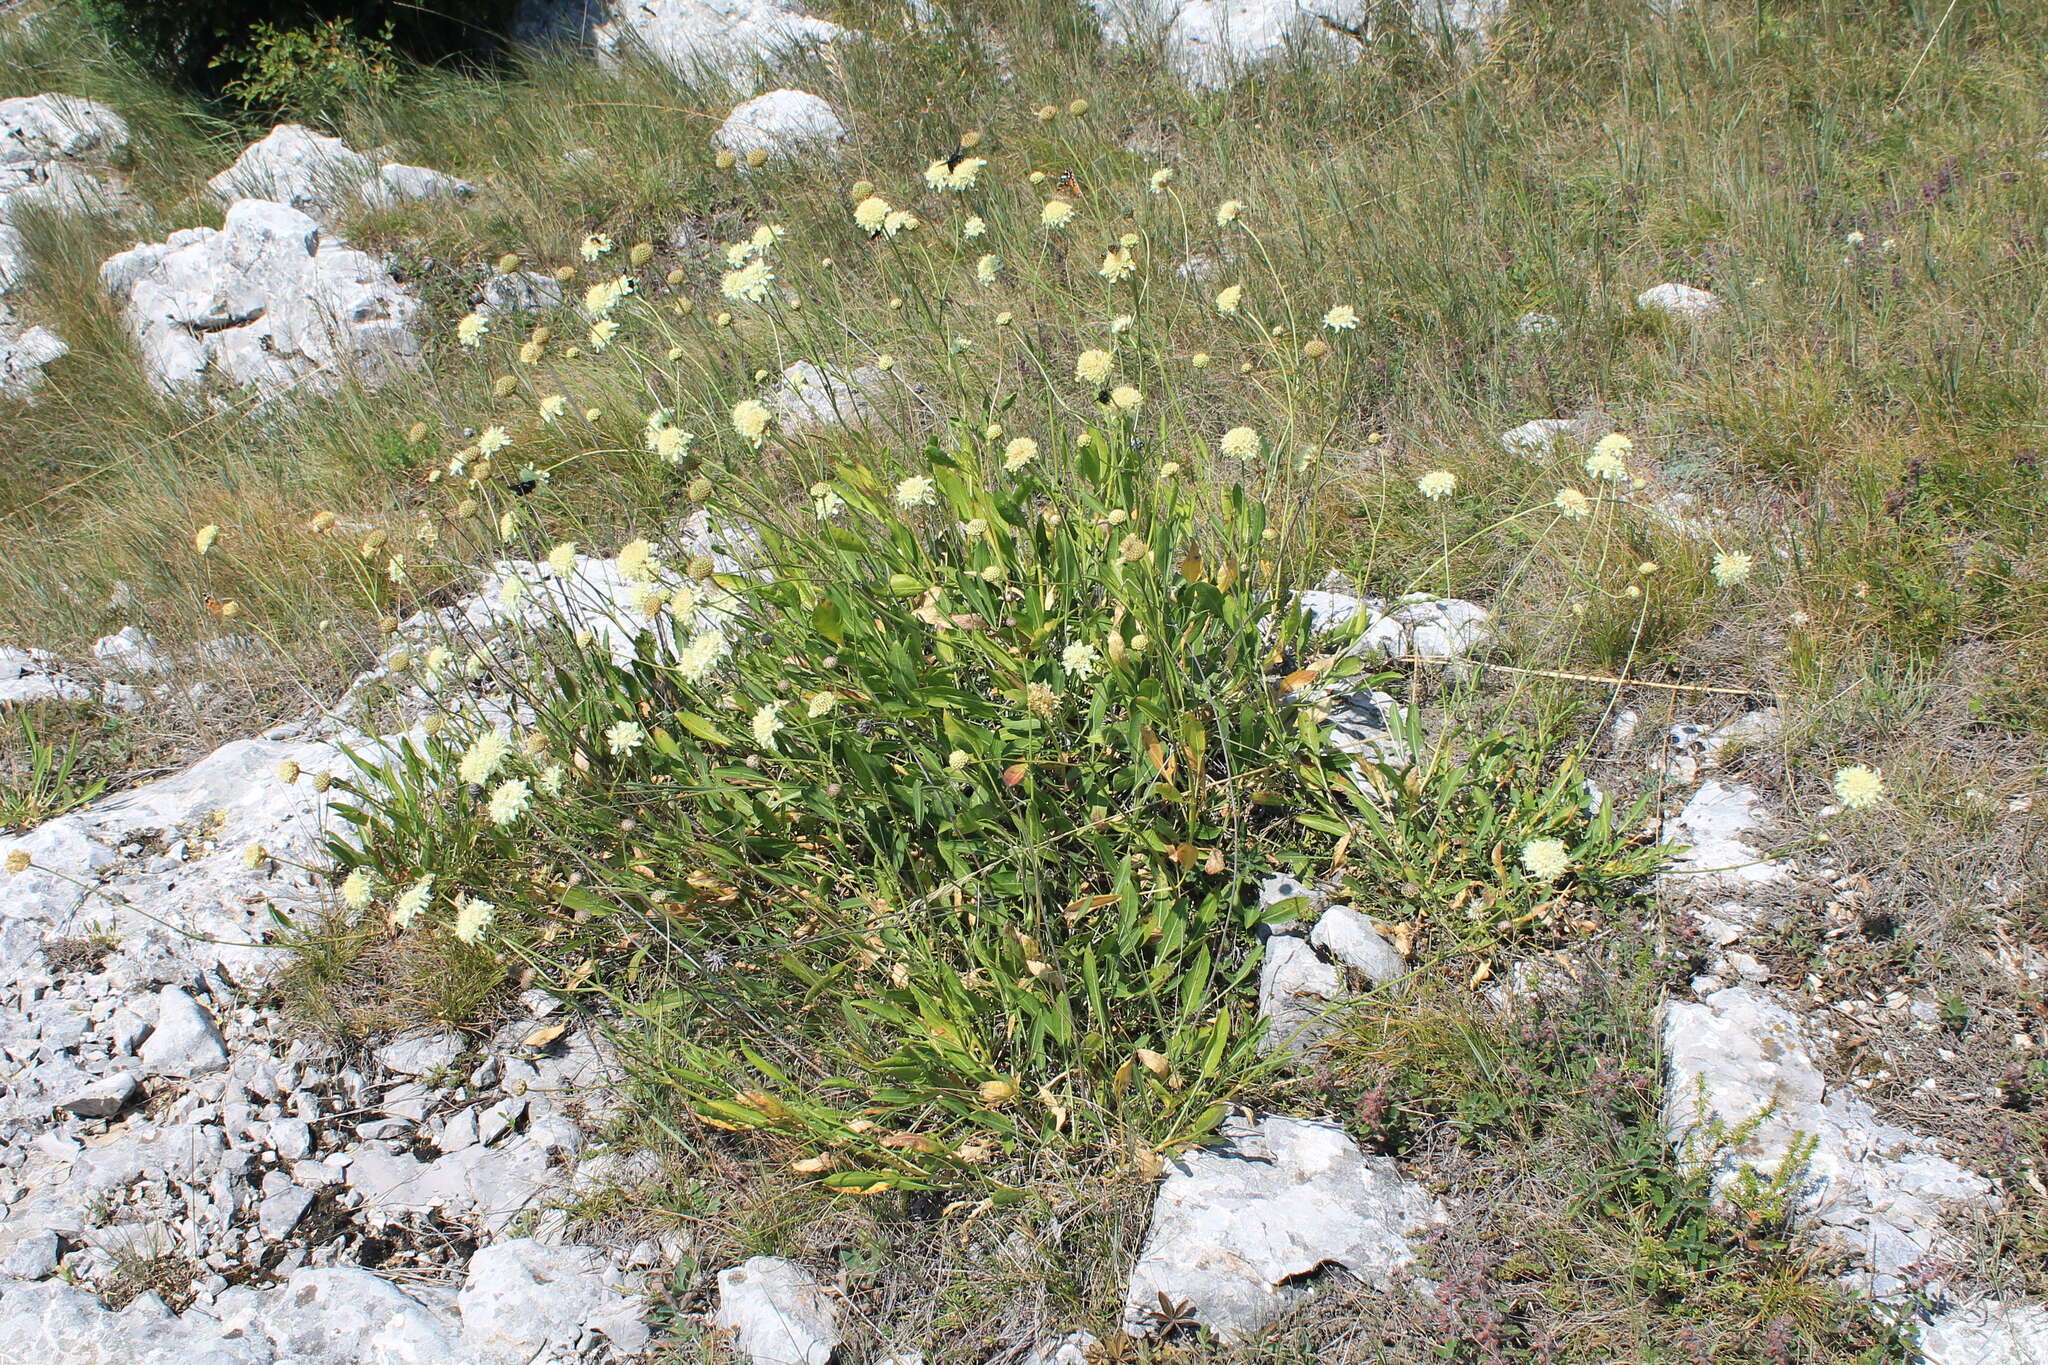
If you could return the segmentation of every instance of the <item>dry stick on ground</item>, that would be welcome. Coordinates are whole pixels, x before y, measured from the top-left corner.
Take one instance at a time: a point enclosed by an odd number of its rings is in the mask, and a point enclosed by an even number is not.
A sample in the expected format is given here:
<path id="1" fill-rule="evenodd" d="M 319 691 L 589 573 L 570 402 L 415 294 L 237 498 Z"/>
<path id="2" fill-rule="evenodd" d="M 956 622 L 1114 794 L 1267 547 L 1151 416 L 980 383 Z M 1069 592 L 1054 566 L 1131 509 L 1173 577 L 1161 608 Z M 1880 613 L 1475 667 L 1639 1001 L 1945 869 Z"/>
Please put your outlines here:
<path id="1" fill-rule="evenodd" d="M 1782 694 L 1767 690 L 1657 681 L 1613 675 L 1518 667 L 1487 662 L 1478 667 L 1511 674 L 1622 687 L 1641 687 L 1665 690 L 1770 699 L 1774 702 L 1783 702 Z M 1407 664 L 1448 664 L 1468 661 L 1451 656 L 1402 655 L 1392 661 Z"/>

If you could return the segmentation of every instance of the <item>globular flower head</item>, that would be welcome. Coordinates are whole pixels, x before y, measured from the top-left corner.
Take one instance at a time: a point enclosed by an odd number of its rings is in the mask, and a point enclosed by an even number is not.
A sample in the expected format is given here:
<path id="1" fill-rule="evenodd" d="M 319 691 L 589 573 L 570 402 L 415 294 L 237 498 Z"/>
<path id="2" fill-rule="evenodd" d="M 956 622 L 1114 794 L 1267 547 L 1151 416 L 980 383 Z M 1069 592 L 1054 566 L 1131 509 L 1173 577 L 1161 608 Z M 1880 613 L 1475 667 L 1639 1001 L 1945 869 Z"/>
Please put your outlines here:
<path id="1" fill-rule="evenodd" d="M 855 205 L 853 213 L 857 225 L 871 236 L 878 235 L 883 231 L 886 220 L 893 209 L 887 201 L 875 195 L 869 195 Z"/>
<path id="2" fill-rule="evenodd" d="M 488 805 L 488 817 L 493 825 L 507 826 L 516 822 L 527 810 L 531 803 L 531 788 L 524 779 L 513 778 L 500 783 L 491 794 Z"/>
<path id="3" fill-rule="evenodd" d="M 758 303 L 767 300 L 775 278 L 774 272 L 766 261 L 758 258 L 722 276 L 721 291 L 725 297 L 736 302 Z"/>
<path id="4" fill-rule="evenodd" d="M 1150 177 L 1149 183 L 1151 194 L 1163 194 L 1168 184 L 1173 180 L 1175 173 L 1174 169 L 1170 167 L 1162 167 L 1155 170 Z"/>
<path id="5" fill-rule="evenodd" d="M 1554 838 L 1542 838 L 1530 841 L 1524 845 L 1519 858 L 1523 867 L 1534 880 L 1546 883 L 1555 882 L 1570 868 L 1570 855 L 1562 841 Z"/>
<path id="6" fill-rule="evenodd" d="M 713 629 L 697 633 L 678 654 L 677 671 L 684 681 L 694 683 L 706 677 L 726 653 L 728 641 L 720 631 Z"/>
<path id="7" fill-rule="evenodd" d="M 1001 267 L 1000 259 L 995 253 L 982 254 L 976 263 L 975 274 L 977 282 L 985 286 L 994 285 Z"/>
<path id="8" fill-rule="evenodd" d="M 907 509 L 933 505 L 937 499 L 936 482 L 930 476 L 910 476 L 900 481 L 895 487 L 894 496 L 898 505 Z"/>
<path id="9" fill-rule="evenodd" d="M 773 418 L 772 412 L 760 400 L 748 399 L 736 404 L 731 413 L 731 421 L 736 432 L 754 446 L 759 447 Z"/>
<path id="10" fill-rule="evenodd" d="M 913 230 L 921 225 L 921 220 L 909 211 L 897 209 L 886 215 L 883 224 L 883 234 L 891 240 L 903 232 Z"/>
<path id="11" fill-rule="evenodd" d="M 1592 503 L 1585 493 L 1573 487 L 1564 487 L 1559 489 L 1553 500 L 1553 505 L 1564 515 L 1573 519 L 1584 519 L 1591 514 Z"/>
<path id="12" fill-rule="evenodd" d="M 480 941 L 494 920 L 496 908 L 493 903 L 471 896 L 466 896 L 459 902 L 454 928 L 455 936 L 464 944 L 475 945 Z"/>
<path id="13" fill-rule="evenodd" d="M 1077 680 L 1084 680 L 1093 674 L 1099 666 L 1100 654 L 1095 646 L 1080 641 L 1067 645 L 1061 654 L 1061 666 L 1064 672 Z"/>
<path id="14" fill-rule="evenodd" d="M 1064 228 L 1074 218 L 1074 207 L 1070 202 L 1060 199 L 1053 199 L 1046 202 L 1041 209 L 1041 225 L 1049 230 L 1058 230 Z"/>
<path id="15" fill-rule="evenodd" d="M 512 752 L 512 746 L 504 734 L 496 729 L 487 729 L 476 735 L 458 763 L 458 775 L 463 782 L 472 785 L 481 785 L 487 782 L 499 769 Z"/>
<path id="16" fill-rule="evenodd" d="M 1856 764 L 1841 768 L 1835 773 L 1832 785 L 1835 796 L 1845 810 L 1860 810 L 1874 806 L 1884 798 L 1884 785 L 1882 771 L 1863 764 Z"/>
<path id="17" fill-rule="evenodd" d="M 604 735 L 608 753 L 615 757 L 627 756 L 638 750 L 644 742 L 644 731 L 638 723 L 628 720 L 623 720 L 614 723 L 607 728 Z"/>
<path id="18" fill-rule="evenodd" d="M 1143 402 L 1142 392 L 1133 386 L 1122 385 L 1112 390 L 1109 401 L 1111 405 L 1119 411 L 1128 413 L 1136 410 Z"/>
<path id="19" fill-rule="evenodd" d="M 1323 326 L 1333 331 L 1355 330 L 1359 324 L 1359 316 L 1355 308 L 1348 304 L 1340 304 L 1331 308 L 1324 316 Z"/>
<path id="20" fill-rule="evenodd" d="M 964 239 L 971 240 L 978 239 L 986 234 L 988 224 L 978 215 L 970 215 L 962 225 L 962 233 Z"/>
<path id="21" fill-rule="evenodd" d="M 433 879 L 431 875 L 421 877 L 405 890 L 393 904 L 392 920 L 395 925 L 402 929 L 407 927 L 430 905 Z"/>
<path id="22" fill-rule="evenodd" d="M 1436 501 L 1448 496 L 1456 490 L 1457 478 L 1451 471 L 1439 469 L 1427 472 L 1418 479 L 1417 487 L 1424 497 L 1432 501 Z"/>
<path id="23" fill-rule="evenodd" d="M 459 320 L 456 331 L 458 342 L 465 347 L 477 348 L 488 329 L 488 319 L 479 313 L 471 312 Z"/>
<path id="24" fill-rule="evenodd" d="M 975 186 L 980 172 L 987 164 L 985 159 L 977 157 L 956 157 L 949 160 L 934 161 L 925 172 L 926 182 L 935 189 L 948 192 L 963 192 Z"/>
<path id="25" fill-rule="evenodd" d="M 1742 551 L 1724 551 L 1716 554 L 1712 562 L 1711 573 L 1716 583 L 1723 588 L 1731 588 L 1743 582 L 1750 576 L 1753 566 L 1752 556 Z"/>
<path id="26" fill-rule="evenodd" d="M 1625 481 L 1628 477 L 1628 472 L 1621 453 L 1617 449 L 1596 449 L 1583 464 L 1587 472 L 1592 478 L 1613 482 Z"/>
<path id="27" fill-rule="evenodd" d="M 1214 304 L 1218 311 L 1225 315 L 1234 315 L 1238 312 L 1243 292 L 1242 286 L 1233 284 L 1218 292 L 1214 299 Z"/>
<path id="28" fill-rule="evenodd" d="M 1217 208 L 1215 218 L 1218 227 L 1228 226 L 1238 221 L 1245 207 L 1241 200 L 1231 199 L 1221 202 Z"/>
<path id="29" fill-rule="evenodd" d="M 1111 353 L 1098 349 L 1089 349 L 1081 352 L 1076 361 L 1075 371 L 1076 379 L 1099 387 L 1110 375 L 1114 362 Z"/>
<path id="30" fill-rule="evenodd" d="M 360 910 L 368 906 L 374 894 L 374 883 L 366 870 L 358 868 L 351 871 L 341 884 L 340 893 L 344 903 L 349 909 Z"/>
<path id="31" fill-rule="evenodd" d="M 1099 275 L 1112 282 L 1120 282 L 1136 272 L 1136 262 L 1129 248 L 1119 246 L 1107 252 L 1098 270 Z"/>
<path id="32" fill-rule="evenodd" d="M 1015 472 L 1036 460 L 1039 453 L 1038 443 L 1031 438 L 1019 436 L 1009 441 L 1005 448 L 1003 467 L 1006 471 Z"/>
<path id="33" fill-rule="evenodd" d="M 749 725 L 757 743 L 767 749 L 774 749 L 777 734 L 786 726 L 778 714 L 781 703 L 770 703 L 757 709 Z"/>
<path id="34" fill-rule="evenodd" d="M 1219 444 L 1220 453 L 1229 458 L 1246 461 L 1257 459 L 1260 453 L 1262 444 L 1260 436 L 1254 428 L 1247 426 L 1239 426 L 1225 433 Z"/>

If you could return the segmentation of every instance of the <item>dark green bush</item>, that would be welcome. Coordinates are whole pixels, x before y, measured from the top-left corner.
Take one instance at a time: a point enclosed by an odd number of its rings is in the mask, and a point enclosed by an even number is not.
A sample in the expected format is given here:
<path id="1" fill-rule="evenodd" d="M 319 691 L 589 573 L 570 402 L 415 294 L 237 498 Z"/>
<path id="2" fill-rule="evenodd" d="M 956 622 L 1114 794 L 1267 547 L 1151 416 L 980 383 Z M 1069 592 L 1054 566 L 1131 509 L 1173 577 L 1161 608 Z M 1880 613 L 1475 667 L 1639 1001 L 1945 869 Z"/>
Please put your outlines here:
<path id="1" fill-rule="evenodd" d="M 81 0 L 89 19 L 111 42 L 163 76 L 212 95 L 230 94 L 252 102 L 297 94 L 297 85 L 278 76 L 294 59 L 308 69 L 317 88 L 321 72 L 350 67 L 370 68 L 396 54 L 422 62 L 487 59 L 498 47 L 514 8 L 512 0 L 444 0 L 430 7 L 396 0 L 101 0 Z"/>

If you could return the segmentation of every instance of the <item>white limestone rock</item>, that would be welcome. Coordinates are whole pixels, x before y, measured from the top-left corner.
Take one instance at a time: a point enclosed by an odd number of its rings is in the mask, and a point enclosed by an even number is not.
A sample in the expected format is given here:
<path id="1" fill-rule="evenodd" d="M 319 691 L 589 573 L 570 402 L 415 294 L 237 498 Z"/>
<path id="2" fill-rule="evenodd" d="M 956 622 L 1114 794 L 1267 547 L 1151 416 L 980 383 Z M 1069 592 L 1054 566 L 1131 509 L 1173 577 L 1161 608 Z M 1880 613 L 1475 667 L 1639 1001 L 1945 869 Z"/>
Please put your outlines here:
<path id="1" fill-rule="evenodd" d="M 1329 589 L 1310 589 L 1293 595 L 1290 608 L 1307 615 L 1311 640 L 1330 635 L 1354 636 L 1346 652 L 1384 659 L 1414 656 L 1435 660 L 1460 659 L 1477 649 L 1490 635 L 1490 616 L 1484 608 L 1465 600 L 1413 593 L 1390 602 Z"/>
<path id="2" fill-rule="evenodd" d="M 384 163 L 359 189 L 359 199 L 367 208 L 384 209 L 422 200 L 463 200 L 474 196 L 478 189 L 472 182 L 434 169 L 401 163 Z"/>
<path id="3" fill-rule="evenodd" d="M 1025 1360 L 1024 1365 L 1092 1365 L 1089 1352 L 1098 1345 L 1098 1339 L 1091 1333 L 1077 1330 L 1057 1340 L 1037 1346 Z M 922 1365 L 921 1356 L 917 1365 Z"/>
<path id="4" fill-rule="evenodd" d="M 43 383 L 43 368 L 70 353 L 70 346 L 54 332 L 40 325 L 18 328 L 11 310 L 0 302 L 0 399 L 29 400 Z"/>
<path id="5" fill-rule="evenodd" d="M 212 177 L 207 186 L 216 199 L 226 204 L 245 199 L 264 200 L 309 212 L 353 201 L 376 171 L 375 162 L 340 139 L 294 123 L 275 126 L 266 136 L 248 146 L 231 166 Z"/>
<path id="6" fill-rule="evenodd" d="M 97 639 L 92 647 L 93 656 L 104 664 L 129 674 L 154 675 L 169 671 L 170 665 L 159 650 L 155 641 L 139 626 L 130 625 L 117 632 Z"/>
<path id="7" fill-rule="evenodd" d="M 1674 1002 L 1665 1012 L 1664 1043 L 1670 1069 L 1663 1118 L 1667 1136 L 1685 1159 L 1705 1164 L 1724 1191 L 1744 1168 L 1766 1178 L 1779 1176 L 1811 1142 L 1795 1187 L 1800 1222 L 1812 1238 L 1851 1259 L 1848 1282 L 1881 1299 L 1908 1293 L 1913 1264 L 1924 1259 L 1952 1258 L 1960 1249 L 1942 1224 L 1954 1212 L 1996 1202 L 1991 1183 L 1941 1156 L 1933 1140 L 1885 1122 L 1852 1090 L 1830 1086 L 1814 1059 L 1805 1025 L 1775 994 L 1765 989 L 1738 986 L 1717 990 L 1699 1002 Z M 1742 1133 L 1742 1142 L 1728 1144 L 1731 1133 Z"/>
<path id="8" fill-rule="evenodd" d="M 564 286 L 550 275 L 529 271 L 516 271 L 509 274 L 495 274 L 484 282 L 478 304 L 478 311 L 488 317 L 496 314 L 538 311 L 562 306 L 566 298 Z"/>
<path id="9" fill-rule="evenodd" d="M 124 958 L 226 967 L 235 975 L 276 961 L 276 950 L 257 943 L 272 904 L 293 913 L 326 893 L 322 883 L 300 869 L 319 864 L 320 817 L 326 800 L 307 780 L 288 786 L 277 780 L 277 767 L 288 759 L 309 774 L 349 772 L 346 760 L 330 745 L 249 740 L 229 744 L 184 772 L 111 796 L 0 843 L 0 853 L 18 850 L 32 857 L 32 868 L 0 882 L 0 962 L 20 961 L 46 938 L 78 934 L 97 923 L 120 937 Z M 158 864 L 138 850 L 150 844 L 177 849 Z M 245 855 L 251 844 L 273 855 L 252 868 Z M 157 981 L 189 980 L 191 972 L 169 967 Z M 143 1016 L 154 1019 L 162 1002 Z"/>
<path id="10" fill-rule="evenodd" d="M 732 110 L 715 135 L 716 144 L 743 158 L 756 150 L 772 155 L 786 155 L 810 148 L 834 148 L 848 136 L 843 122 L 828 101 L 807 92 L 787 88 L 770 91 L 747 100 Z"/>
<path id="11" fill-rule="evenodd" d="M 100 177 L 126 156 L 130 134 L 124 120 L 110 108 L 91 100 L 59 94 L 41 94 L 0 100 L 0 222 L 6 222 L 17 208 L 31 204 L 74 210 L 106 207 L 115 202 L 114 190 Z M 5 290 L 7 270 L 0 268 L 0 290 Z M 5 243 L 0 241 L 0 263 L 8 255 Z"/>
<path id="12" fill-rule="evenodd" d="M 411 328 L 419 304 L 376 259 L 331 240 L 312 217 L 279 203 L 244 199 L 228 208 L 223 229 L 197 228 L 175 232 L 163 243 L 139 245 L 110 259 L 101 268 L 102 287 L 121 304 L 153 384 L 170 393 L 214 377 L 273 393 L 301 384 L 314 391 L 329 391 L 349 377 L 372 386 L 418 363 L 419 341 Z"/>
<path id="13" fill-rule="evenodd" d="M 1328 1032 L 1327 1012 L 1330 1004 L 1344 995 L 1343 979 L 1336 969 L 1321 959 L 1305 939 L 1291 934 L 1275 933 L 1267 937 L 1259 984 L 1259 1009 L 1268 1026 L 1259 1046 L 1266 1052 L 1278 1049 L 1301 1050 L 1312 1046 Z"/>
<path id="14" fill-rule="evenodd" d="M 1351 648 L 1356 652 L 1388 659 L 1412 656 L 1430 660 L 1463 659 L 1489 638 L 1491 615 L 1478 605 L 1462 599 L 1440 598 L 1417 592 L 1382 608 L 1376 605 L 1370 623 Z"/>
<path id="15" fill-rule="evenodd" d="M 1246 68 L 1304 48 L 1335 58 L 1357 48 L 1356 34 L 1366 32 L 1373 7 L 1369 0 L 1089 0 L 1110 44 L 1158 44 L 1168 68 L 1193 88 L 1226 89 Z"/>
<path id="16" fill-rule="evenodd" d="M 1502 448 L 1510 453 L 1525 454 L 1544 454 L 1559 445 L 1569 448 L 1586 444 L 1588 440 L 1583 423 L 1576 419 L 1534 419 L 1501 433 L 1498 439 Z"/>
<path id="17" fill-rule="evenodd" d="M 1722 306 L 1720 298 L 1712 292 L 1681 283 L 1667 282 L 1648 288 L 1637 295 L 1635 302 L 1640 310 L 1660 312 L 1684 320 L 1700 320 L 1716 314 Z"/>
<path id="18" fill-rule="evenodd" d="M 1771 884 L 1785 879 L 1789 869 L 1781 862 L 1766 860 L 1751 841 L 1769 824 L 1760 796 L 1753 790 L 1740 784 L 1707 779 L 1679 814 L 1667 823 L 1664 839 L 1685 848 L 1662 876 L 1663 885 L 1673 891 L 1703 895 Z"/>
<path id="19" fill-rule="evenodd" d="M 1171 1160 L 1155 1204 L 1150 1231 L 1126 1289 L 1123 1325 L 1132 1335 L 1149 1335 L 1162 1296 L 1171 1305 L 1189 1304 L 1197 1321 L 1228 1341 L 1242 1340 L 1313 1291 L 1301 1281 L 1327 1267 L 1338 1267 L 1377 1287 L 1388 1288 L 1415 1260 L 1414 1240 L 1447 1217 L 1436 1201 L 1386 1156 L 1365 1156 L 1335 1122 L 1273 1116 L 1254 1125 L 1240 1120 L 1225 1124 L 1222 1143 Z"/>
<path id="20" fill-rule="evenodd" d="M 4 222 L 0 222 L 0 295 L 4 295 L 24 278 L 28 267 L 25 242 L 21 235 L 20 230 Z"/>
<path id="21" fill-rule="evenodd" d="M 276 1352 L 263 1360 L 324 1365 L 361 1361 L 368 1365 L 484 1365 L 473 1352 L 464 1349 L 453 1318 L 409 1294 L 394 1283 L 354 1267 L 294 1270 L 284 1285 L 266 1292 L 232 1291 L 222 1297 L 216 1327 L 226 1339 L 251 1340 Z M 194 1309 L 183 1320 L 196 1324 L 208 1321 Z"/>
<path id="22" fill-rule="evenodd" d="M 224 204 L 244 199 L 267 200 L 323 219 L 356 204 L 382 209 L 413 200 L 470 197 L 476 190 L 469 182 L 433 169 L 399 163 L 382 163 L 350 147 L 345 141 L 297 124 L 282 124 L 244 150 L 234 164 L 208 181 L 211 193 Z"/>
<path id="23" fill-rule="evenodd" d="M 2033 1303 L 1989 1300 L 1939 1314 L 1920 1328 L 1916 1344 L 1924 1365 L 2048 1365 L 2048 1308 Z"/>
<path id="24" fill-rule="evenodd" d="M 377 1060 L 387 1069 L 401 1076 L 414 1077 L 433 1074 L 447 1068 L 464 1051 L 464 1042 L 460 1035 L 450 1031 L 422 1030 L 404 1035 L 378 1048 L 375 1053 Z"/>
<path id="25" fill-rule="evenodd" d="M 1373 921 L 1349 906 L 1339 905 L 1328 908 L 1317 921 L 1309 937 L 1311 945 L 1345 965 L 1361 973 L 1376 984 L 1386 984 L 1406 975 L 1409 965 L 1390 937 Z"/>
<path id="26" fill-rule="evenodd" d="M 611 17 L 590 31 L 601 60 L 614 62 L 637 50 L 687 79 L 708 76 L 724 80 L 743 94 L 757 89 L 760 69 L 782 54 L 815 47 L 852 36 L 852 30 L 805 12 L 799 0 L 613 0 Z"/>
<path id="27" fill-rule="evenodd" d="M 834 425 L 856 426 L 865 424 L 874 415 L 871 399 L 887 382 L 887 373 L 876 366 L 861 366 L 849 371 L 827 370 L 806 361 L 794 363 L 782 372 L 780 382 L 765 400 L 784 435 L 796 435 Z"/>
<path id="28" fill-rule="evenodd" d="M 805 1268 L 784 1259 L 757 1256 L 718 1274 L 719 1301 L 714 1325 L 733 1334 L 733 1350 L 756 1365 L 828 1365 L 842 1340 L 838 1306 Z"/>
<path id="29" fill-rule="evenodd" d="M 634 1351 L 645 1344 L 649 1333 L 640 1324 L 639 1304 L 628 1296 L 625 1280 L 600 1251 L 587 1246 L 546 1246 L 528 1237 L 495 1243 L 475 1252 L 458 1299 L 463 1339 L 485 1360 L 522 1361 L 575 1358 L 577 1343 L 587 1327 L 604 1322 L 615 1345 Z"/>
<path id="30" fill-rule="evenodd" d="M 176 985 L 166 985 L 158 992 L 155 1024 L 138 1054 L 145 1069 L 152 1075 L 190 1078 L 225 1069 L 228 1063 L 226 1047 L 212 1016 L 188 993 Z"/>

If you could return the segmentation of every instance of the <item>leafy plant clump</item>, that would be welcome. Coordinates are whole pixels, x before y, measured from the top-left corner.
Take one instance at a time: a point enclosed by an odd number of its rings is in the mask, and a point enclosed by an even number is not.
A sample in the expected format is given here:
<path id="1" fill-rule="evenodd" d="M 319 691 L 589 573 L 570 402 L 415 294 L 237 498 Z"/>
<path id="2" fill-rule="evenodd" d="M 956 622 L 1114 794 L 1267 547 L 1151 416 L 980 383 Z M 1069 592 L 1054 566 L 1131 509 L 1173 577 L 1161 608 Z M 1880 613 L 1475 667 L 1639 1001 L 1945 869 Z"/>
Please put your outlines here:
<path id="1" fill-rule="evenodd" d="M 1283 678 L 1276 665 L 1309 657 L 1308 618 L 1278 609 L 1293 593 L 1268 548 L 1268 511 L 1238 484 L 1212 498 L 1137 448 L 1133 418 L 1113 417 L 1054 449 L 1002 444 L 978 426 L 925 446 L 915 474 L 844 461 L 810 488 L 817 519 L 791 531 L 744 481 L 694 491 L 756 527 L 751 567 L 701 554 L 673 573 L 644 542 L 621 554 L 644 625 L 629 659 L 586 639 L 530 685 L 517 743 L 494 728 L 443 733 L 360 785 L 338 858 L 394 891 L 403 924 L 445 907 L 458 938 L 500 942 L 541 970 L 609 986 L 641 1023 L 624 1038 L 663 1093 L 709 1126 L 772 1135 L 803 1171 L 850 1190 L 939 1185 L 1036 1146 L 1071 1143 L 1151 1154 L 1201 1138 L 1262 1062 L 1254 1000 L 1262 876 L 1336 837 L 1356 843 L 1361 866 L 1406 875 L 1472 854 L 1502 888 L 1451 908 L 1540 903 L 1577 882 L 1565 869 L 1508 867 L 1502 854 L 1551 837 L 1574 867 L 1618 880 L 1649 865 L 1585 812 L 1570 784 L 1488 759 L 1475 771 L 1447 753 L 1422 769 L 1358 759 L 1330 746 L 1331 692 L 1365 680 L 1361 654 L 1338 647 Z M 1442 849 L 1422 850 L 1420 826 L 1445 820 Z"/>

